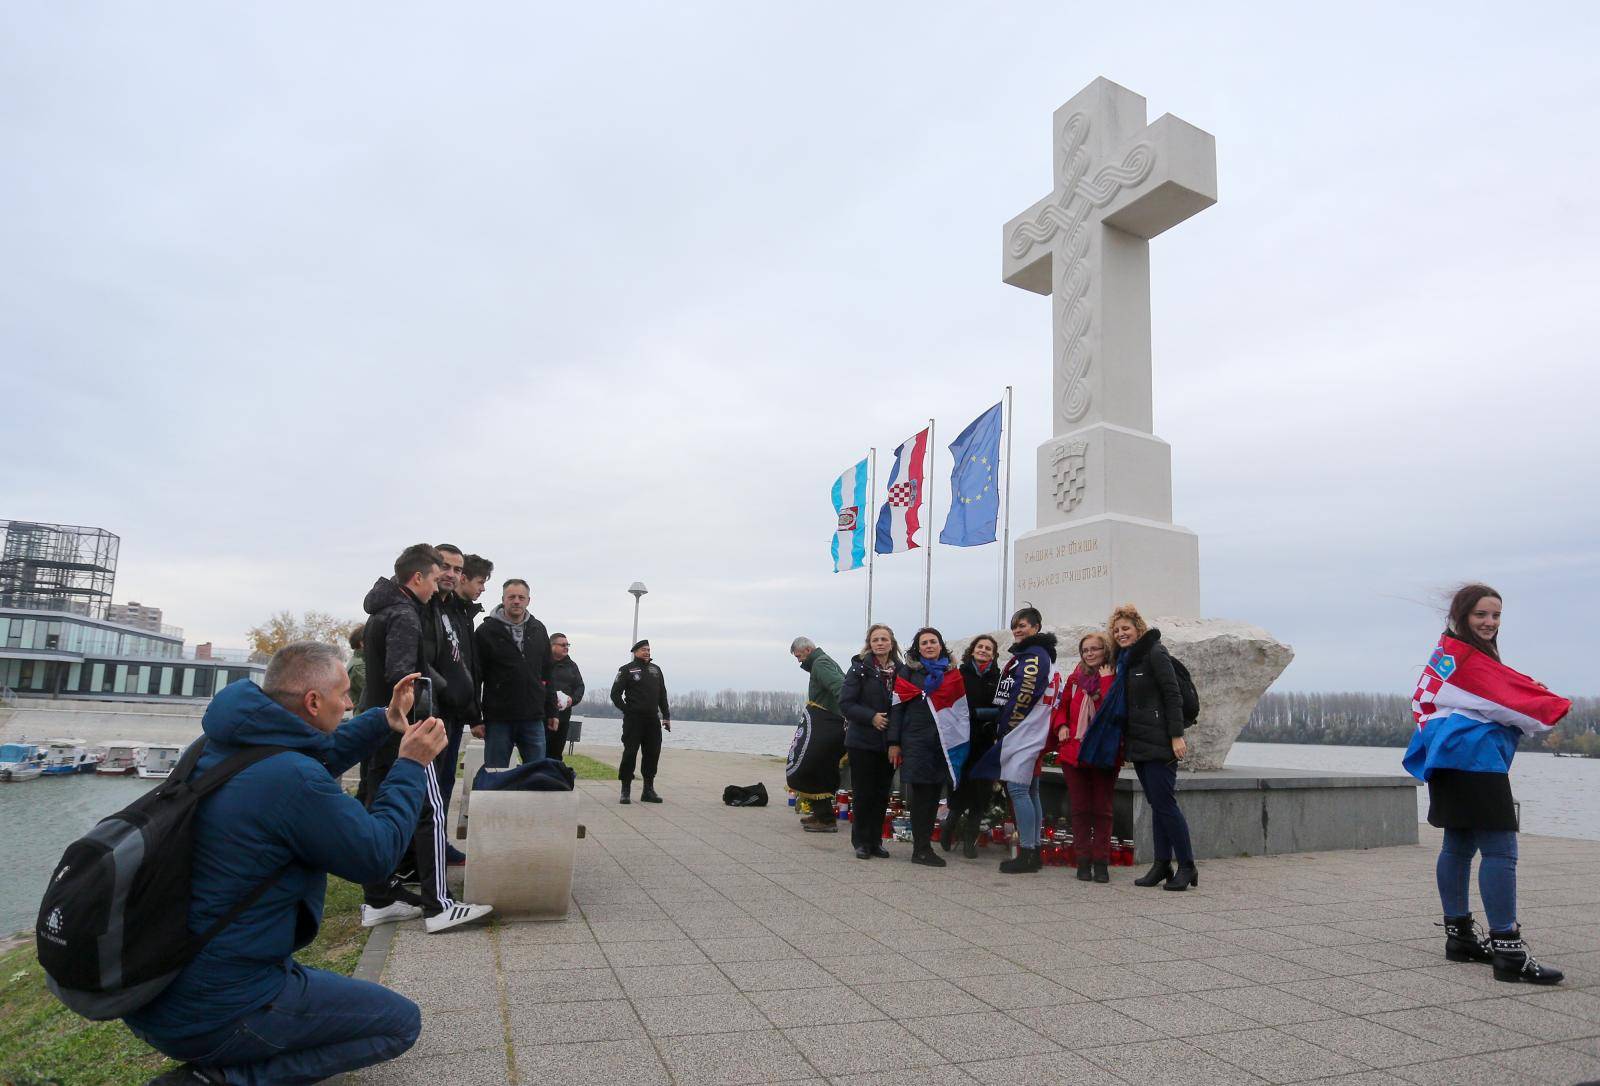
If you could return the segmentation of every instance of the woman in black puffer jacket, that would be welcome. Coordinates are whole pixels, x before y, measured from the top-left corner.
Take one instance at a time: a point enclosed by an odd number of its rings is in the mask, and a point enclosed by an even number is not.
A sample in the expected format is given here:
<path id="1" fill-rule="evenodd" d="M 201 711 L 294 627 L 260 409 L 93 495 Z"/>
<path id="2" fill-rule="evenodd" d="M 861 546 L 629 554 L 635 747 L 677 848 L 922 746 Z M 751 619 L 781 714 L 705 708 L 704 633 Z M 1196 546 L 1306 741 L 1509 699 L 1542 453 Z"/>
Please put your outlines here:
<path id="1" fill-rule="evenodd" d="M 995 783 L 991 780 L 977 780 L 965 775 L 995 743 L 999 710 L 995 703 L 995 696 L 1002 669 L 997 659 L 999 648 L 997 640 L 988 634 L 980 634 L 970 642 L 963 655 L 960 671 L 965 684 L 971 724 L 971 737 L 961 785 L 951 795 L 948 816 L 941 835 L 941 844 L 946 852 L 952 850 L 959 831 L 965 858 L 977 858 L 976 840 L 980 822 L 994 793 Z"/>
<path id="2" fill-rule="evenodd" d="M 899 770 L 902 787 L 906 790 L 913 838 L 913 863 L 942 868 L 947 862 L 933 850 L 930 843 L 940 797 L 952 779 L 934 712 L 926 695 L 895 703 L 890 713 L 887 735 L 889 761 Z M 941 685 L 952 664 L 940 632 L 927 626 L 916 633 L 906 662 L 897 670 L 897 678 L 928 694 Z"/>
<path id="3" fill-rule="evenodd" d="M 851 823 L 852 843 L 857 859 L 886 858 L 891 854 L 882 846 L 882 831 L 895 771 L 889 760 L 887 733 L 892 702 L 891 693 L 897 668 L 901 665 L 901 652 L 891 627 L 876 623 L 869 628 L 863 651 L 851 659 L 840 694 L 840 711 L 847 721 L 845 745 L 850 764 L 853 798 Z"/>
<path id="4" fill-rule="evenodd" d="M 1153 815 L 1154 863 L 1148 872 L 1134 883 L 1139 886 L 1164 885 L 1164 889 L 1180 891 L 1199 884 L 1187 823 L 1176 799 L 1177 762 L 1186 755 L 1181 692 L 1172 659 L 1160 640 L 1160 630 L 1151 629 L 1133 606 L 1124 604 L 1112 613 L 1108 629 L 1116 648 L 1118 673 L 1126 685 L 1124 734 L 1127 758 L 1132 762 Z M 1171 864 L 1177 858 L 1176 872 Z"/>

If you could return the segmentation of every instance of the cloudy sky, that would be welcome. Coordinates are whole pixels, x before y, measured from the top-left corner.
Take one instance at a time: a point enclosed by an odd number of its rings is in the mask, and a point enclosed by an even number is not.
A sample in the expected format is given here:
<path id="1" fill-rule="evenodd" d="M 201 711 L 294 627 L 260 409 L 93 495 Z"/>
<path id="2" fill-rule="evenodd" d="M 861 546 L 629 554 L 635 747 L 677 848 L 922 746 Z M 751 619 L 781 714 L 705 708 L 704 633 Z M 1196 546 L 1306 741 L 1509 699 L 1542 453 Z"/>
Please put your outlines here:
<path id="1" fill-rule="evenodd" d="M 1017 391 L 1014 533 L 1033 527 L 1033 450 L 1049 436 L 1049 302 L 1000 283 L 1000 226 L 1050 187 L 1050 112 L 1099 74 L 1217 136 L 1220 203 L 1152 243 L 1156 431 L 1174 446 L 1175 519 L 1201 535 L 1204 612 L 1259 623 L 1298 650 L 1280 689 L 1408 690 L 1438 628 L 1438 595 L 1457 580 L 1481 576 L 1505 591 L 1507 659 L 1569 693 L 1600 693 L 1590 660 L 1599 583 L 1595 345 L 1600 339 L 1598 18 L 1593 5 L 1304 8 L 1153 3 L 1093 16 L 1081 5 L 762 5 L 309 5 L 9 5 L 0 10 L 0 360 L 6 388 L 0 516 L 103 526 L 123 537 L 117 598 L 158 605 L 195 640 L 242 646 L 246 628 L 279 608 L 360 615 L 360 597 L 405 543 L 452 540 L 533 583 L 536 614 L 571 635 L 579 662 L 602 675 L 626 657 L 634 579 L 648 583 L 643 623 L 674 688 L 799 686 L 786 643 L 802 631 L 845 655 L 862 637 L 863 575 L 830 573 L 831 479 L 874 444 L 884 453 L 934 416 L 946 441 L 1012 383 Z M 935 552 L 934 621 L 953 637 L 995 622 L 999 556 L 995 546 Z M 880 561 L 877 615 L 909 631 L 921 621 L 920 558 Z"/>

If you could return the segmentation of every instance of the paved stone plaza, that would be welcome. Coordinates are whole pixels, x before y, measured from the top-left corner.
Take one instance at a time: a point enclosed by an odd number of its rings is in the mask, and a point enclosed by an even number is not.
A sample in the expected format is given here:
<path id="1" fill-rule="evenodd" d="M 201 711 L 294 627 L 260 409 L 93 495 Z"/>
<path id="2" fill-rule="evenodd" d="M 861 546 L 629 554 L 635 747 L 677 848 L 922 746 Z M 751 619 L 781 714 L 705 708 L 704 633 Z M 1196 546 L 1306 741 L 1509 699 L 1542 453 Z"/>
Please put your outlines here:
<path id="1" fill-rule="evenodd" d="M 803 834 L 784 798 L 780 759 L 668 750 L 660 781 L 666 804 L 617 806 L 614 783 L 585 782 L 573 914 L 566 923 L 511 924 L 428 937 L 416 923 L 397 931 L 382 978 L 423 1006 L 423 1036 L 406 1058 L 351 1078 L 364 1085 L 501 1083 L 642 1086 L 661 1083 L 995 1084 L 1244 1083 L 1334 1082 L 1351 1085 L 1566 1083 L 1600 1078 L 1600 843 L 1523 836 L 1521 914 L 1535 952 L 1567 972 L 1568 982 L 1552 990 L 1495 983 L 1487 966 L 1445 963 L 1432 872 L 1438 834 L 1424 826 L 1421 846 L 1203 862 L 1198 892 L 1133 888 L 1134 869 L 1114 869 L 1110 886 L 1080 883 L 1067 868 L 1024 877 L 997 874 L 995 850 L 937 871 L 910 864 L 909 845 L 890 843 L 893 860 L 855 861 L 847 835 Z M 722 807 L 722 786 L 764 780 L 778 804 L 761 810 Z"/>

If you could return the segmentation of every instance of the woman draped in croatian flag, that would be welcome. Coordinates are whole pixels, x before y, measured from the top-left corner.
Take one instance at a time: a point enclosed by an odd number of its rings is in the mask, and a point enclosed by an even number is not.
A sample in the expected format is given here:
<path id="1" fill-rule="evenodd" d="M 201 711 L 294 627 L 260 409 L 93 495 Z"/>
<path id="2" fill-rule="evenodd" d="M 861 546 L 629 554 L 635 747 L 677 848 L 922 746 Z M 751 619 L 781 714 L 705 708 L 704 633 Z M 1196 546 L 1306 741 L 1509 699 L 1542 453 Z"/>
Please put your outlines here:
<path id="1" fill-rule="evenodd" d="M 1421 674 L 1412 705 L 1418 727 L 1402 760 L 1406 770 L 1429 785 L 1429 823 L 1445 831 L 1436 871 L 1446 930 L 1446 957 L 1452 962 L 1491 962 L 1496 980 L 1549 985 L 1561 982 L 1563 973 L 1532 959 L 1521 936 L 1516 910 L 1517 820 L 1508 772 L 1521 737 L 1546 735 L 1567 713 L 1572 703 L 1500 662 L 1497 640 L 1503 606 L 1499 592 L 1478 582 L 1458 589 L 1450 604 L 1447 628 Z M 1480 853 L 1479 886 L 1489 926 L 1488 940 L 1478 937 L 1469 908 L 1468 891 L 1473 853 Z"/>
<path id="2" fill-rule="evenodd" d="M 891 696 L 892 705 L 887 736 L 889 761 L 900 770 L 902 784 L 908 791 L 913 844 L 912 862 L 940 868 L 947 864 L 930 845 L 940 797 L 945 786 L 954 787 L 960 780 L 970 742 L 970 717 L 966 699 L 965 684 L 958 667 L 953 665 L 940 632 L 927 626 L 914 635 L 912 651 L 897 672 Z"/>

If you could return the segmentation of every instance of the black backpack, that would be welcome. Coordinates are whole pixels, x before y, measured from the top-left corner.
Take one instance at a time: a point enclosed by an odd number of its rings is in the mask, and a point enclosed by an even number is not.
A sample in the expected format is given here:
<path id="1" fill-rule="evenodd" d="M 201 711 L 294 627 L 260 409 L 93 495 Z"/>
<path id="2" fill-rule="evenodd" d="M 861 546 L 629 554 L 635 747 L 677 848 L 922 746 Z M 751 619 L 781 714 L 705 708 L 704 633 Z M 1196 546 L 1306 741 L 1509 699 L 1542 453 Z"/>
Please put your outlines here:
<path id="1" fill-rule="evenodd" d="M 1169 655 L 1180 689 L 1183 716 L 1186 727 L 1194 725 L 1197 721 L 1200 710 L 1200 702 L 1197 688 L 1187 667 L 1177 657 Z"/>
<path id="2" fill-rule="evenodd" d="M 195 818 L 200 801 L 243 769 L 290 748 L 273 746 L 249 747 L 211 767 L 193 785 L 188 780 L 206 743 L 203 737 L 189 747 L 165 781 L 122 810 L 100 821 L 93 830 L 67 847 L 52 876 L 41 903 L 36 926 L 37 955 L 50 989 L 69 1009 L 92 1021 L 119 1018 L 154 1000 L 199 951 L 281 877 L 285 867 L 266 879 L 202 933 L 192 936 L 187 927 Z"/>
<path id="3" fill-rule="evenodd" d="M 768 805 L 768 795 L 764 783 L 759 782 L 752 786 L 728 785 L 724 790 L 723 799 L 724 805 L 739 807 L 764 807 Z"/>

